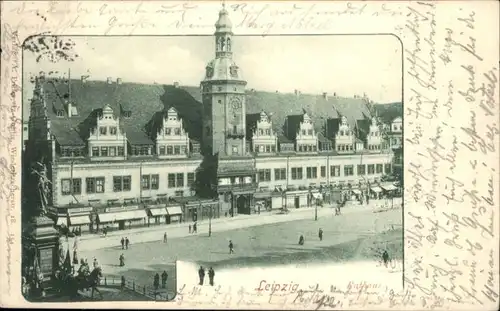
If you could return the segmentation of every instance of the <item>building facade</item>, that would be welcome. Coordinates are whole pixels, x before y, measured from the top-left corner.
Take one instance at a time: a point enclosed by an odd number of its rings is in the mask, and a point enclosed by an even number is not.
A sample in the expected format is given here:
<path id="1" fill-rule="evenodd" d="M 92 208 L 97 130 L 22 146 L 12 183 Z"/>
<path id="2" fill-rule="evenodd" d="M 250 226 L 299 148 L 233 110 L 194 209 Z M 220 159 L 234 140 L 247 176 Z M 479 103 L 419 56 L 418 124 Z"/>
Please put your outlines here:
<path id="1" fill-rule="evenodd" d="M 103 228 L 121 229 L 244 214 L 259 213 L 264 209 L 312 207 L 318 200 L 338 201 L 334 194 L 343 191 L 369 191 L 368 184 L 378 182 L 383 175 L 392 173 L 393 150 L 383 147 L 378 119 L 371 115 L 364 98 L 343 98 L 336 96 L 302 94 L 296 90 L 292 95 L 248 90 L 240 69 L 233 60 L 233 34 L 228 12 L 223 8 L 215 25 L 215 58 L 207 64 L 204 77 L 199 88 L 181 86 L 177 83 L 168 86 L 127 83 L 121 79 L 101 81 L 70 79 L 63 82 L 41 76 L 37 78 L 31 108 L 26 161 L 45 163 L 51 181 L 50 212 L 60 224 L 83 231 L 98 231 Z M 199 198 L 193 186 L 204 155 L 217 155 L 217 180 L 213 186 L 218 196 L 213 198 Z"/>

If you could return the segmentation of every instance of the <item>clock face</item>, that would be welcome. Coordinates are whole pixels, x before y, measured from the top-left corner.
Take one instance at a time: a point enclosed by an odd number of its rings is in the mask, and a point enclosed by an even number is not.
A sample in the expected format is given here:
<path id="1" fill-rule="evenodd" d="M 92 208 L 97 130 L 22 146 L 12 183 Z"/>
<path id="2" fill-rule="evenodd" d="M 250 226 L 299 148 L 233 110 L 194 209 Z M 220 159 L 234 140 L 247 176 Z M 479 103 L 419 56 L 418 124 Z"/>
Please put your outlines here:
<path id="1" fill-rule="evenodd" d="M 231 100 L 231 107 L 233 110 L 237 110 L 241 109 L 242 105 L 242 103 L 240 99 L 236 97 Z"/>

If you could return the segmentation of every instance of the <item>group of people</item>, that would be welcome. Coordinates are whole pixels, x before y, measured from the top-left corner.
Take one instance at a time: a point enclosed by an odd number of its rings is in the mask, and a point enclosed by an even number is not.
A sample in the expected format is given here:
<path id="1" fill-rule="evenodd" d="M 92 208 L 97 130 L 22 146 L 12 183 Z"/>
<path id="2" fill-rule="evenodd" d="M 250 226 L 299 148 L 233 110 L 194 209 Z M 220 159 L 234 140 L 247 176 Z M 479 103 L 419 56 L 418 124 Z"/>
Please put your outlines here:
<path id="1" fill-rule="evenodd" d="M 193 233 L 197 233 L 197 222 L 193 222 L 195 223 L 192 225 L 190 224 L 188 228 L 189 228 L 189 232 L 190 234 Z"/>
<path id="2" fill-rule="evenodd" d="M 201 265 L 199 271 L 198 269 L 199 279 L 199 285 L 204 285 L 205 271 L 205 270 Z M 214 279 L 215 273 L 212 267 L 210 267 L 208 271 L 209 283 L 212 286 L 214 286 Z"/>
<path id="3" fill-rule="evenodd" d="M 121 240 L 121 244 L 122 250 L 124 249 L 128 249 L 129 247 L 130 242 L 128 238 L 128 237 L 123 238 L 122 236 Z"/>
<path id="4" fill-rule="evenodd" d="M 322 228 L 319 228 L 318 233 L 318 237 L 321 242 L 323 239 L 323 232 Z M 304 245 L 305 241 L 305 239 L 303 235 L 300 235 L 298 244 L 300 245 Z"/>
<path id="5" fill-rule="evenodd" d="M 162 271 L 164 272 L 161 275 L 161 286 L 164 290 L 166 288 L 167 278 L 168 280 L 168 275 L 166 271 Z M 153 284 L 155 290 L 158 290 L 160 285 L 160 276 L 157 272 L 154 277 Z"/>

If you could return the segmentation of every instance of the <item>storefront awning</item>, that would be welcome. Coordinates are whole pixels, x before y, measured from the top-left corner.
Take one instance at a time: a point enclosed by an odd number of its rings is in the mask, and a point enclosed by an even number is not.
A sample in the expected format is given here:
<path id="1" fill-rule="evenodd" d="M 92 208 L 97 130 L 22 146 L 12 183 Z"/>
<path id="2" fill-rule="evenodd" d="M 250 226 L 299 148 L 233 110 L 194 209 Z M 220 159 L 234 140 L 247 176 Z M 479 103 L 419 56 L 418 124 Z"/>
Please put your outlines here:
<path id="1" fill-rule="evenodd" d="M 166 209 L 168 213 L 168 215 L 177 215 L 182 214 L 182 210 L 180 206 L 170 206 L 172 207 L 167 207 Z"/>
<path id="2" fill-rule="evenodd" d="M 397 190 L 397 186 L 396 188 L 395 186 L 391 184 L 386 184 L 388 185 L 383 185 L 381 186 L 383 190 L 384 189 L 386 191 L 390 191 Z"/>
<path id="3" fill-rule="evenodd" d="M 57 218 L 56 225 L 59 226 L 67 226 L 67 217 L 65 216 L 58 216 Z"/>
<path id="4" fill-rule="evenodd" d="M 258 192 L 254 193 L 254 198 L 257 199 L 263 199 L 271 197 L 271 192 L 265 191 L 267 192 Z"/>
<path id="5" fill-rule="evenodd" d="M 165 207 L 157 207 L 155 208 L 150 208 L 148 209 L 152 217 L 153 216 L 163 216 L 168 214 L 168 213 Z"/>
<path id="6" fill-rule="evenodd" d="M 382 189 L 380 187 L 376 186 L 372 187 L 371 186 L 371 190 L 374 192 L 378 193 L 382 191 Z"/>
<path id="7" fill-rule="evenodd" d="M 352 192 L 359 195 L 360 193 L 361 195 L 361 191 L 357 189 L 353 189 Z"/>
<path id="8" fill-rule="evenodd" d="M 78 216 L 70 216 L 69 219 L 69 223 L 71 226 L 80 225 L 86 225 L 91 223 L 89 215 L 80 215 Z"/>
<path id="9" fill-rule="evenodd" d="M 126 220 L 138 219 L 147 217 L 146 212 L 143 208 L 138 210 L 124 211 L 120 212 L 116 212 L 104 213 L 98 214 L 99 221 L 100 223 L 117 221 Z"/>

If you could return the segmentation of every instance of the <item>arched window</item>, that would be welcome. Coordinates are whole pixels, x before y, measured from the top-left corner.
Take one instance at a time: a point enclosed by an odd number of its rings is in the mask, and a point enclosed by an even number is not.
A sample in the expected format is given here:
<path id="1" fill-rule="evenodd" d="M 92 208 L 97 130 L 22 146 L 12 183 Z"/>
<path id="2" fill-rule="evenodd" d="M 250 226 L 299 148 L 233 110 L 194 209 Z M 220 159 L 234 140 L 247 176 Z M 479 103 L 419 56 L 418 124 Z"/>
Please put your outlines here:
<path id="1" fill-rule="evenodd" d="M 231 39 L 229 38 L 227 38 L 227 43 L 226 41 L 227 47 L 227 51 L 231 51 Z"/>

